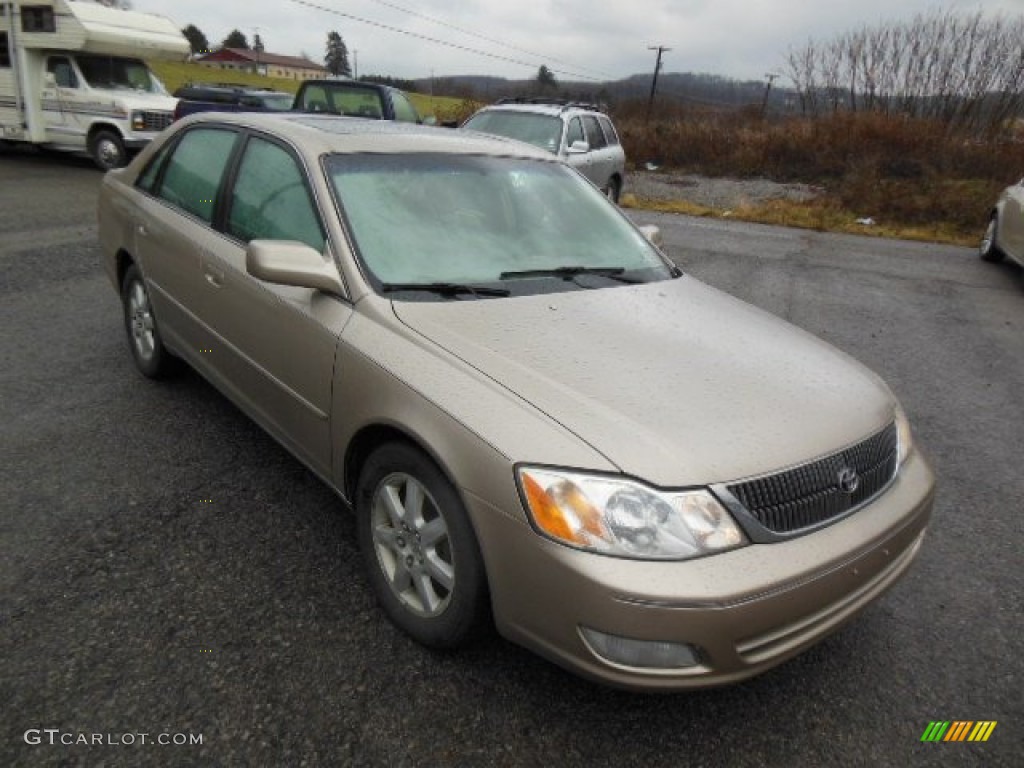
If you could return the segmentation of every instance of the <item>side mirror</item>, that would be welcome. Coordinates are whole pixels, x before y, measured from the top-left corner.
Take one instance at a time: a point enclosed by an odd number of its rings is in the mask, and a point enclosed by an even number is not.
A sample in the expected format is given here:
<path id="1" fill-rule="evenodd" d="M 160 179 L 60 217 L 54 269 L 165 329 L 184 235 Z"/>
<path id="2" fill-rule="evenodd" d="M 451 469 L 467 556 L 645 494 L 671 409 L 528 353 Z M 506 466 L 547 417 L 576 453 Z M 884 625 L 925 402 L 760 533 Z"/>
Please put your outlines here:
<path id="1" fill-rule="evenodd" d="M 252 240 L 246 250 L 246 268 L 248 273 L 259 280 L 284 285 L 317 289 L 339 295 L 344 295 L 344 290 L 340 276 L 334 264 L 310 246 L 296 241 L 274 240 Z"/>
<path id="2" fill-rule="evenodd" d="M 55 73 L 47 71 L 44 75 L 44 83 L 45 87 L 50 88 L 57 88 L 57 83 Z"/>
<path id="3" fill-rule="evenodd" d="M 663 245 L 663 240 L 660 228 L 655 225 L 641 225 L 637 227 L 648 241 L 660 249 Z"/>
<path id="4" fill-rule="evenodd" d="M 434 115 L 428 115 L 421 120 L 422 124 L 430 126 L 435 126 L 439 123 Z"/>
<path id="5" fill-rule="evenodd" d="M 589 152 L 590 148 L 588 142 L 583 140 L 577 140 L 571 143 L 567 149 L 567 154 L 580 154 Z"/>

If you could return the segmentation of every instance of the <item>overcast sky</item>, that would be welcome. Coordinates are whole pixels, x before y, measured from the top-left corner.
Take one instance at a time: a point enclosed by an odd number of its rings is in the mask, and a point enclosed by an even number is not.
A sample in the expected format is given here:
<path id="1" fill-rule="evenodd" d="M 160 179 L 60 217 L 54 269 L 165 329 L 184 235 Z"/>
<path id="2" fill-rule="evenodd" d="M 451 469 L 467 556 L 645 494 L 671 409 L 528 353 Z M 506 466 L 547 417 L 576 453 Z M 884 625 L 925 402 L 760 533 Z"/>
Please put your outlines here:
<path id="1" fill-rule="evenodd" d="M 780 70 L 786 51 L 811 39 L 826 40 L 844 31 L 889 20 L 902 19 L 939 7 L 1013 15 L 1024 14 L 1024 0 L 951 0 L 942 4 L 930 0 L 597 0 L 311 0 L 306 3 L 284 0 L 132 0 L 135 10 L 164 14 L 181 27 L 191 23 L 200 28 L 214 46 L 235 26 L 251 40 L 256 27 L 268 52 L 295 55 L 305 53 L 322 64 L 327 31 L 336 30 L 343 36 L 360 74 L 383 74 L 408 78 L 451 75 L 483 74 L 515 78 L 531 78 L 544 63 L 561 79 L 614 79 L 652 71 L 655 55 L 648 46 L 666 45 L 663 72 L 703 72 L 743 79 L 762 79 L 767 71 Z M 426 41 L 422 36 L 481 51 L 499 59 Z M 418 38 L 373 24 L 383 25 L 422 37 Z M 336 15 L 309 5 L 330 9 L 349 16 Z"/>

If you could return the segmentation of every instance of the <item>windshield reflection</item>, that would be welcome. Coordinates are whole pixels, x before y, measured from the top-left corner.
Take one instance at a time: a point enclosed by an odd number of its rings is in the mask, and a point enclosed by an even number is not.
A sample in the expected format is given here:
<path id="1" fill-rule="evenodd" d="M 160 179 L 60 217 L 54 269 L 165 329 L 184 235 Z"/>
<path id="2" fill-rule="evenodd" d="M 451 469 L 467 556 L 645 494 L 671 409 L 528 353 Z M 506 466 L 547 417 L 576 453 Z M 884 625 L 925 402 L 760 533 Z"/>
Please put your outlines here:
<path id="1" fill-rule="evenodd" d="M 415 153 L 384 155 L 332 155 L 325 164 L 366 273 L 379 290 L 381 284 L 447 283 L 472 286 L 491 285 L 520 294 L 612 286 L 666 279 L 673 275 L 659 253 L 599 191 L 561 162 L 469 155 Z M 509 273 L 525 273 L 520 279 L 508 280 Z"/>

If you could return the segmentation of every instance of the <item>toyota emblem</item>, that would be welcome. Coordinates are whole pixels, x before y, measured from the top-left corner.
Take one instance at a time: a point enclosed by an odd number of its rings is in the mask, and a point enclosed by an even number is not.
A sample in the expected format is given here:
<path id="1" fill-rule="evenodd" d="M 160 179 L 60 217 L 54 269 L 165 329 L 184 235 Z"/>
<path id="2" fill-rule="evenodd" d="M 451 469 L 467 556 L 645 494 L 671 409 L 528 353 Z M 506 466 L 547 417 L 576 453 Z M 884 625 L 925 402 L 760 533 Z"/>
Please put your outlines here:
<path id="1" fill-rule="evenodd" d="M 840 490 L 847 494 L 853 494 L 859 486 L 860 480 L 859 476 L 854 468 L 848 467 L 844 467 L 838 474 L 837 479 Z"/>

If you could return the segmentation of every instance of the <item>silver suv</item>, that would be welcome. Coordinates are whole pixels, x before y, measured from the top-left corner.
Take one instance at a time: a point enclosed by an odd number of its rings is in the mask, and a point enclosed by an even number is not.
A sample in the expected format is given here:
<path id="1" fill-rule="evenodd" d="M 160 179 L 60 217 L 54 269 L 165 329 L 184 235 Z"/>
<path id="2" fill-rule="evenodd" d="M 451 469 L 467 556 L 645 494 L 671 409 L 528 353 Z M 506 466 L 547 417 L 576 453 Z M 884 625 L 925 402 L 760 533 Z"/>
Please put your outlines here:
<path id="1" fill-rule="evenodd" d="M 618 202 L 624 180 L 625 156 L 618 135 L 609 117 L 597 105 L 553 100 L 516 98 L 502 100 L 477 112 L 463 124 L 463 128 L 520 140 L 551 152 L 567 162 L 602 190 L 614 202 Z"/>

